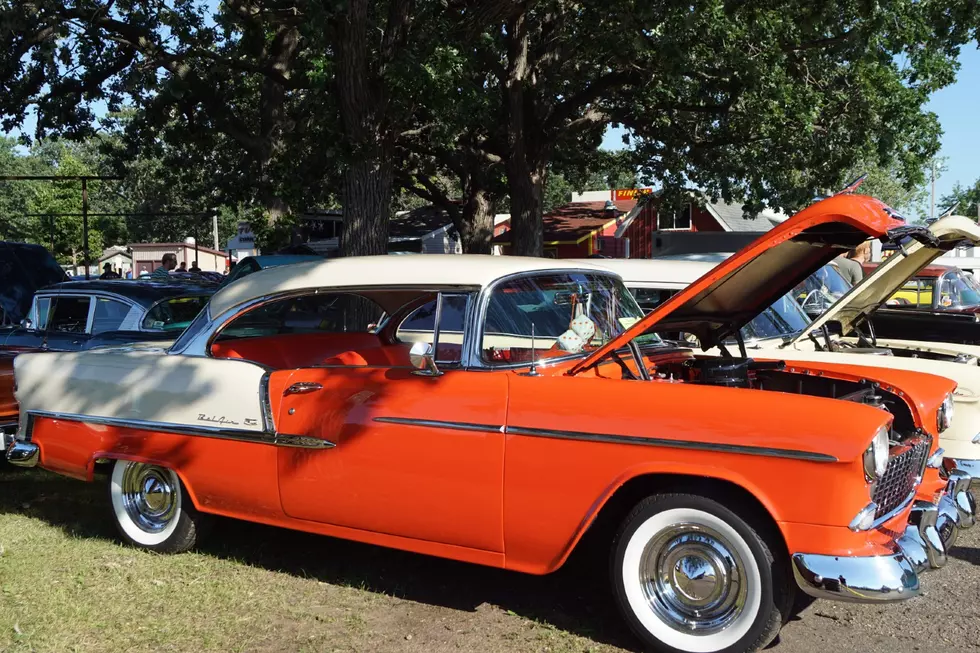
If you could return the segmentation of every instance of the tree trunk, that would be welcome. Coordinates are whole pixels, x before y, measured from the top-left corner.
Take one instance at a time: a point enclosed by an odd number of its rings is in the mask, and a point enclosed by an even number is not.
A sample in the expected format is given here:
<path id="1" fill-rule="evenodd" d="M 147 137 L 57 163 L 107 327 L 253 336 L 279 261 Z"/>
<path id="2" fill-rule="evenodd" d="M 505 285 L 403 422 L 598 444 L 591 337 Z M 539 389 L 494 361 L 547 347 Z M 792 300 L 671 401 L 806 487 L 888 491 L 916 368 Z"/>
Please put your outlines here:
<path id="1" fill-rule="evenodd" d="M 387 237 L 392 198 L 393 166 L 389 158 L 385 156 L 385 160 L 369 160 L 350 164 L 344 174 L 344 189 L 343 200 L 344 222 L 341 246 L 342 255 L 348 256 L 385 254 L 387 250 Z"/>
<path id="2" fill-rule="evenodd" d="M 491 198 L 484 188 L 473 188 L 465 199 L 461 214 L 461 224 L 458 230 L 461 242 L 463 253 L 470 254 L 491 254 L 494 222 L 494 216 Z"/>
<path id="3" fill-rule="evenodd" d="M 525 12 L 521 13 L 508 20 L 507 33 L 508 50 L 507 79 L 505 87 L 505 104 L 507 108 L 507 133 L 508 155 L 506 163 L 511 213 L 511 254 L 524 256 L 541 256 L 543 252 L 542 197 L 543 166 L 535 164 L 526 123 L 526 90 L 531 72 L 529 64 L 529 37 Z"/>

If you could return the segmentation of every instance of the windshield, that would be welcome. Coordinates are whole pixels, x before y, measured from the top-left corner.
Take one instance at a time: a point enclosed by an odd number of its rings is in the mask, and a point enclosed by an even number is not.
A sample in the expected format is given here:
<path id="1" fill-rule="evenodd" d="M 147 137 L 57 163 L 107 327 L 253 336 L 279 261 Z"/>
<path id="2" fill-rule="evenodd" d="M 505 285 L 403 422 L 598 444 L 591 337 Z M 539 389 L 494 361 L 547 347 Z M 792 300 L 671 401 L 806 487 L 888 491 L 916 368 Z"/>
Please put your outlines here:
<path id="1" fill-rule="evenodd" d="M 499 284 L 490 295 L 486 311 L 481 347 L 484 361 L 500 363 L 523 363 L 535 358 L 557 357 L 593 351 L 620 334 L 641 319 L 643 312 L 620 280 L 610 276 L 573 272 L 519 278 Z M 645 334 L 635 338 L 639 345 L 660 344 L 661 340 L 656 334 Z"/>
<path id="2" fill-rule="evenodd" d="M 783 296 L 772 305 L 742 328 L 741 332 L 743 340 L 762 339 L 796 335 L 805 329 L 811 320 L 796 300 L 793 291 Z"/>
<path id="3" fill-rule="evenodd" d="M 807 314 L 812 318 L 819 316 L 850 290 L 850 285 L 841 275 L 834 263 L 828 263 L 811 275 L 794 289 L 793 294 L 796 300 Z"/>
<path id="4" fill-rule="evenodd" d="M 160 301 L 149 310 L 142 324 L 142 329 L 157 331 L 182 331 L 190 324 L 210 299 L 209 295 L 203 296 L 191 296 L 177 297 Z"/>
<path id="5" fill-rule="evenodd" d="M 943 275 L 940 284 L 940 293 L 937 307 L 941 309 L 971 307 L 980 305 L 980 284 L 970 275 L 957 268 L 953 268 Z"/>

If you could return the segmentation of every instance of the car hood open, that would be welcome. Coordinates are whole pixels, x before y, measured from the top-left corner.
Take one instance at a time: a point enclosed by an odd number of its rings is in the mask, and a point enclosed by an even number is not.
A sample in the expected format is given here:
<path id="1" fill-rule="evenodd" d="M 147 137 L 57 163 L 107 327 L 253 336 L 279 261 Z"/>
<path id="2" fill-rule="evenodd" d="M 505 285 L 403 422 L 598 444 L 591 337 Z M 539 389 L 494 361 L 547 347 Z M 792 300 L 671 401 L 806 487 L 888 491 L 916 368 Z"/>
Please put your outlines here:
<path id="1" fill-rule="evenodd" d="M 40 288 L 59 282 L 68 281 L 68 277 L 47 250 L 41 246 L 22 243 L 0 241 L 0 324 L 9 325 L 16 325 L 27 316 L 34 293 Z"/>
<path id="2" fill-rule="evenodd" d="M 934 239 L 932 243 L 915 240 L 905 243 L 901 249 L 877 266 L 873 272 L 865 277 L 818 318 L 811 323 L 809 328 L 799 335 L 794 342 L 805 339 L 811 333 L 830 321 L 836 321 L 841 324 L 843 333 L 848 333 L 855 323 L 881 306 L 899 289 L 922 269 L 957 245 L 966 242 L 972 244 L 980 243 L 980 228 L 972 219 L 962 216 L 949 216 L 938 220 L 928 228 Z"/>
<path id="3" fill-rule="evenodd" d="M 933 238 L 927 228 L 906 226 L 886 205 L 868 196 L 847 194 L 835 196 L 812 204 L 721 263 L 689 286 L 652 311 L 626 331 L 597 350 L 569 371 L 573 374 L 593 366 L 610 352 L 624 346 L 632 339 L 654 328 L 658 331 L 684 331 L 696 336 L 704 349 L 717 346 L 820 267 L 870 237 L 895 242 L 910 237 L 929 241 Z"/>

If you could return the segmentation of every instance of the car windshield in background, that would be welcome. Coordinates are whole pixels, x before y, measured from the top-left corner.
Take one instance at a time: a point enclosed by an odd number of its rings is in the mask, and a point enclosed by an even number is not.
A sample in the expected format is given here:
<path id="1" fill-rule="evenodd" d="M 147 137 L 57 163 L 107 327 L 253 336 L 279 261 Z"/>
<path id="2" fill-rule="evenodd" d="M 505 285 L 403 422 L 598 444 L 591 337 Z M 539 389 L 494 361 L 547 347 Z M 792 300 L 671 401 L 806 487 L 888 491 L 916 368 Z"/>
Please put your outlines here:
<path id="1" fill-rule="evenodd" d="M 939 286 L 939 308 L 961 308 L 972 307 L 980 305 L 980 284 L 970 275 L 955 267 L 943 274 Z"/>
<path id="2" fill-rule="evenodd" d="M 490 362 L 510 363 L 531 361 L 533 349 L 536 358 L 564 356 L 592 351 L 623 332 L 643 317 L 643 311 L 619 279 L 603 275 L 572 272 L 519 278 L 499 284 L 491 293 L 486 311 L 482 345 L 483 358 Z M 654 333 L 637 337 L 638 344 L 660 344 L 660 339 Z"/>
<path id="3" fill-rule="evenodd" d="M 791 292 L 785 295 L 743 327 L 741 332 L 744 340 L 773 338 L 778 337 L 793 336 L 804 330 L 811 321 Z"/>
<path id="4" fill-rule="evenodd" d="M 209 301 L 211 295 L 185 296 L 166 299 L 155 304 L 148 312 L 142 323 L 142 328 L 147 330 L 162 331 L 182 331 L 191 323 Z"/>
<path id="5" fill-rule="evenodd" d="M 832 262 L 825 265 L 805 280 L 794 289 L 793 294 L 796 300 L 807 314 L 812 318 L 821 314 L 825 311 L 850 290 L 850 285 L 841 275 L 837 268 Z"/>

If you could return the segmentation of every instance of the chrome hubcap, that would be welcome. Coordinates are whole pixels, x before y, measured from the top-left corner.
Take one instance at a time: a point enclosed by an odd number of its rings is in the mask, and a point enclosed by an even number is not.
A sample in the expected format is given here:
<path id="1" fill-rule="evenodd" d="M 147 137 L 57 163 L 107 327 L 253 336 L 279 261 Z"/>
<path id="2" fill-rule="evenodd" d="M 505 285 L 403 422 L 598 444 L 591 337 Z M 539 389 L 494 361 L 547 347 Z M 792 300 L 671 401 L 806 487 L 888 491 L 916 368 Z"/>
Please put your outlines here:
<path id="1" fill-rule="evenodd" d="M 137 463 L 129 464 L 123 474 L 121 485 L 121 496 L 126 513 L 139 528 L 149 533 L 156 533 L 164 530 L 178 513 L 179 483 L 175 473 L 171 470 L 156 466 Z"/>
<path id="2" fill-rule="evenodd" d="M 737 552 L 724 537 L 712 529 L 700 524 L 688 523 L 674 526 L 659 533 L 644 548 L 639 573 L 644 595 L 650 607 L 663 622 L 680 631 L 691 634 L 708 635 L 722 630 L 730 625 L 743 612 L 747 591 L 744 564 Z"/>

